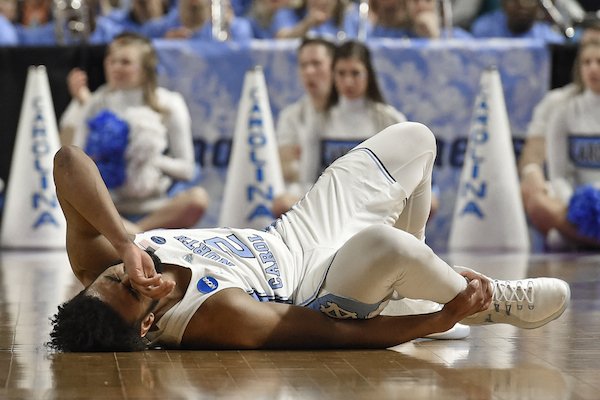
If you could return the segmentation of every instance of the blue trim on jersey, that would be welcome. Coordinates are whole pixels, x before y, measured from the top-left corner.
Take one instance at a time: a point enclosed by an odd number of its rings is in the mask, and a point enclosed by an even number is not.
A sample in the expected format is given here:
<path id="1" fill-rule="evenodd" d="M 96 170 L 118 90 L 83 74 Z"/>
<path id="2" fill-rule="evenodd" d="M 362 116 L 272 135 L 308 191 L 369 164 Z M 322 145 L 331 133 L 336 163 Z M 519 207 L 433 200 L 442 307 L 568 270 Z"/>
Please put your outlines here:
<path id="1" fill-rule="evenodd" d="M 372 150 L 368 148 L 360 148 L 353 150 L 350 152 L 359 151 L 363 151 L 367 153 L 372 159 L 390 183 L 396 183 L 395 179 L 389 172 L 382 162 Z"/>

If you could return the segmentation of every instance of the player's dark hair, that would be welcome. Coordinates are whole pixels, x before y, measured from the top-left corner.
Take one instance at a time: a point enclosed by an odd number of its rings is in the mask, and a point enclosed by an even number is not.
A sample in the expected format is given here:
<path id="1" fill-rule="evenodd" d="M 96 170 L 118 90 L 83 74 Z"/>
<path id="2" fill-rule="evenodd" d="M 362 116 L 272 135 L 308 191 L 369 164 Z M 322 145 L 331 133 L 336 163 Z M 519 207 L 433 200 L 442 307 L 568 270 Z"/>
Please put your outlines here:
<path id="1" fill-rule="evenodd" d="M 71 300 L 59 306 L 58 311 L 51 319 L 53 329 L 50 335 L 50 341 L 46 344 L 52 350 L 64 352 L 110 352 L 117 351 L 124 352 L 145 350 L 146 346 L 140 335 L 140 326 L 138 322 L 132 325 L 128 323 L 111 307 L 97 298 L 89 295 L 84 290 Z"/>

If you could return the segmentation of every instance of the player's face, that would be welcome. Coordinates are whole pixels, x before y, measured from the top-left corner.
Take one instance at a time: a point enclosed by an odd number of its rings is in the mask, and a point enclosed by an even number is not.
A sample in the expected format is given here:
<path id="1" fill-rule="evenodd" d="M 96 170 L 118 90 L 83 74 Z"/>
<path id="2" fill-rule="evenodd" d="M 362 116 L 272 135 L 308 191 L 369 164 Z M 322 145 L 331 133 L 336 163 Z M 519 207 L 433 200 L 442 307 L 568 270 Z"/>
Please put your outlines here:
<path id="1" fill-rule="evenodd" d="M 128 322 L 132 324 L 140 320 L 153 310 L 157 302 L 143 295 L 137 291 L 131 286 L 129 278 L 125 272 L 123 263 L 107 268 L 89 287 L 88 294 L 98 298 L 110 306 L 116 311 Z"/>
<path id="2" fill-rule="evenodd" d="M 298 57 L 300 77 L 305 89 L 312 98 L 323 99 L 329 95 L 332 83 L 332 74 L 331 72 L 332 58 L 324 46 L 317 44 L 310 44 L 302 48 L 299 53 Z"/>
<path id="3" fill-rule="evenodd" d="M 591 90 L 596 94 L 600 94 L 600 44 L 594 44 L 592 45 L 587 45 L 582 51 L 580 58 L 580 62 L 581 76 L 585 87 Z"/>
<path id="4" fill-rule="evenodd" d="M 334 66 L 334 81 L 336 88 L 341 96 L 351 100 L 362 98 L 366 94 L 368 83 L 368 71 L 362 62 L 354 58 L 349 58 L 347 59 L 339 59 Z"/>
<path id="5" fill-rule="evenodd" d="M 125 46 L 112 46 L 104 62 L 107 82 L 108 86 L 112 89 L 131 89 L 139 87 L 142 85 L 144 78 L 141 49 L 136 46 L 130 45 Z"/>

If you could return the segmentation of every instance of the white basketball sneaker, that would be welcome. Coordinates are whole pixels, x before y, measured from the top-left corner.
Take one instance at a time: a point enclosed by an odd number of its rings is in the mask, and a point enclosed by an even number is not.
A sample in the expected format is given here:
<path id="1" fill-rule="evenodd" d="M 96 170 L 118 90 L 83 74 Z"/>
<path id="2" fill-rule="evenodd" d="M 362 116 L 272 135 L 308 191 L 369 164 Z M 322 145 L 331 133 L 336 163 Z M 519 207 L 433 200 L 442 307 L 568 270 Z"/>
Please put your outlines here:
<path id="1" fill-rule="evenodd" d="M 570 301 L 570 289 L 568 284 L 560 279 L 552 278 L 535 278 L 510 281 L 492 280 L 493 292 L 492 302 L 488 310 L 473 315 L 460 322 L 470 325 L 475 325 L 497 323 L 504 323 L 513 325 L 520 328 L 530 329 L 539 327 L 557 318 L 564 312 Z"/>

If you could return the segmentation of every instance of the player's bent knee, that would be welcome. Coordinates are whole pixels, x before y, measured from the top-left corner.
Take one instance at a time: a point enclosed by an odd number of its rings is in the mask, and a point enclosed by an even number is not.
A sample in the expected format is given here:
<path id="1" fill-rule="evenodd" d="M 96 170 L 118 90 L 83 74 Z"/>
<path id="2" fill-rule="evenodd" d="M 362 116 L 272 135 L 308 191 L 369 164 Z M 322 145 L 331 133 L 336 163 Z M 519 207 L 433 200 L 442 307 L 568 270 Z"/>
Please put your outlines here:
<path id="1" fill-rule="evenodd" d="M 434 134 L 426 125 L 416 122 L 402 122 L 390 126 L 382 131 L 381 134 L 392 135 L 395 137 L 389 142 L 400 144 L 404 148 L 411 149 L 411 153 L 415 154 L 424 153 L 430 153 L 434 158 L 437 150 L 436 141 Z"/>
<path id="2" fill-rule="evenodd" d="M 412 235 L 406 232 L 387 225 L 376 225 L 365 229 L 355 237 L 361 241 L 361 246 L 370 251 L 377 260 L 374 264 L 379 266 L 394 265 L 401 263 L 412 264 L 412 261 L 433 255 L 432 250 Z"/>

